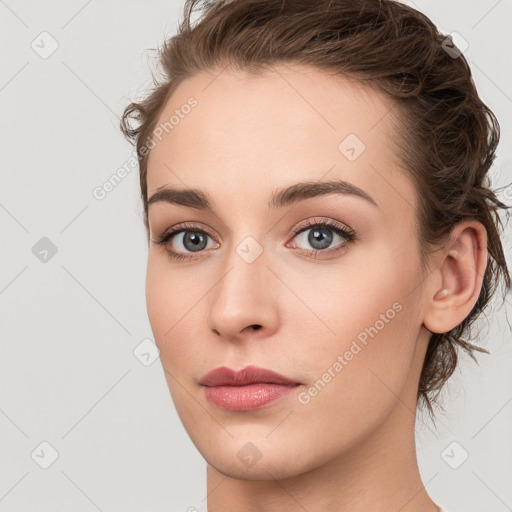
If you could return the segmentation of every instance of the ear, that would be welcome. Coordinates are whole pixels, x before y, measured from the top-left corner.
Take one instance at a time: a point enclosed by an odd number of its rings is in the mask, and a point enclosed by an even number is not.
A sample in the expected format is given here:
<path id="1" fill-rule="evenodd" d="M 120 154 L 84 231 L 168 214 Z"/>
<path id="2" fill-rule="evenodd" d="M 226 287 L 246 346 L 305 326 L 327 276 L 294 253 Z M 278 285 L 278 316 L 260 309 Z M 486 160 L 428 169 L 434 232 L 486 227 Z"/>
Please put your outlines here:
<path id="1" fill-rule="evenodd" d="M 430 331 L 434 333 L 443 333 L 449 331 L 461 323 L 470 313 L 477 301 L 480 293 L 488 260 L 487 241 L 487 234 L 484 225 L 473 218 L 459 223 L 452 229 L 449 239 L 445 245 L 431 255 L 431 266 L 434 270 L 429 275 L 426 291 L 423 325 Z"/>

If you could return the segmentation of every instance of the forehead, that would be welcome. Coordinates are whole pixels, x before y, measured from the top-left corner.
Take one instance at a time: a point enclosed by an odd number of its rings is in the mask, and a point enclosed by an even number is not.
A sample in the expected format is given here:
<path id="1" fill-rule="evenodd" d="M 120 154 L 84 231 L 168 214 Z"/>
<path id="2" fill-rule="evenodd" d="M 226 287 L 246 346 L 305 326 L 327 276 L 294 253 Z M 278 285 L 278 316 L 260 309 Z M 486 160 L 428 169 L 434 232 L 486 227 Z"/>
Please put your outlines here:
<path id="1" fill-rule="evenodd" d="M 397 206 L 397 195 L 411 205 L 414 201 L 414 189 L 400 168 L 395 146 L 395 133 L 392 121 L 396 114 L 393 102 L 381 93 L 341 76 L 334 76 L 315 68 L 296 65 L 279 65 L 257 75 L 244 71 L 222 68 L 198 74 L 184 81 L 174 92 L 163 110 L 157 125 L 162 128 L 148 159 L 148 197 L 165 185 L 187 188 L 199 188 L 222 201 L 232 202 L 239 196 L 239 206 L 265 205 L 272 190 L 300 181 L 315 180 L 344 179 L 369 192 L 378 202 Z"/>

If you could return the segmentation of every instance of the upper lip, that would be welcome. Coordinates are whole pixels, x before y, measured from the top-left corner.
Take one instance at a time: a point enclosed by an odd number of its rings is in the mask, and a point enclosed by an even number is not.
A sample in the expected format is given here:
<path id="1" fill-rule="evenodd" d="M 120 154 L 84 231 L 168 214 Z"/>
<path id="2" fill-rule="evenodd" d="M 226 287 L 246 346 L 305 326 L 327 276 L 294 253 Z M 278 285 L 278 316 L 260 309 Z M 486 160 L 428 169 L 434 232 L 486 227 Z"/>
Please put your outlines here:
<path id="1" fill-rule="evenodd" d="M 289 385 L 300 384 L 283 376 L 271 370 L 251 365 L 237 371 L 225 366 L 216 368 L 205 375 L 200 379 L 199 384 L 206 386 L 220 386 L 225 385 L 238 386 L 242 386 L 254 383 L 271 383 Z"/>

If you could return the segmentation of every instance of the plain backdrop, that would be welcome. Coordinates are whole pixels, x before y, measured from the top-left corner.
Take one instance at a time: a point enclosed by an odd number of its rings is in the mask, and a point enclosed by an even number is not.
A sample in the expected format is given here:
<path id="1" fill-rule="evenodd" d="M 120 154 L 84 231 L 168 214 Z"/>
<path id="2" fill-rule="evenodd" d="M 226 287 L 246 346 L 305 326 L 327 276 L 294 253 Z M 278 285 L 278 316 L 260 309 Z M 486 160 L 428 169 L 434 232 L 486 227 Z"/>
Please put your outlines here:
<path id="1" fill-rule="evenodd" d="M 176 31 L 182 1 L 54 0 L 44 2 L 1 0 L 0 7 L 1 184 L 0 189 L 0 509 L 4 512 L 74 512 L 206 511 L 206 465 L 183 428 L 172 403 L 159 358 L 146 366 L 141 355 L 152 335 L 146 311 L 144 288 L 147 252 L 136 168 L 131 167 L 125 178 L 100 201 L 92 192 L 128 161 L 133 151 L 117 127 L 125 104 L 150 87 L 155 48 Z M 439 413 L 437 431 L 425 415 L 418 415 L 417 448 L 422 478 L 432 498 L 452 512 L 506 512 L 512 510 L 512 336 L 505 314 L 511 319 L 512 300 L 509 293 L 505 307 L 497 300 L 480 325 L 480 342 L 492 355 L 478 355 L 479 366 L 463 355 L 461 365 L 442 395 L 446 414 Z M 512 182 L 512 65 L 512 0 L 416 0 L 414 5 L 428 15 L 445 33 L 456 32 L 468 45 L 464 52 L 470 63 L 479 92 L 501 122 L 502 139 L 493 173 L 494 186 Z M 511 265 L 512 239 L 509 227 L 503 238 Z M 503 190 L 500 197 L 512 204 L 512 188 Z"/>

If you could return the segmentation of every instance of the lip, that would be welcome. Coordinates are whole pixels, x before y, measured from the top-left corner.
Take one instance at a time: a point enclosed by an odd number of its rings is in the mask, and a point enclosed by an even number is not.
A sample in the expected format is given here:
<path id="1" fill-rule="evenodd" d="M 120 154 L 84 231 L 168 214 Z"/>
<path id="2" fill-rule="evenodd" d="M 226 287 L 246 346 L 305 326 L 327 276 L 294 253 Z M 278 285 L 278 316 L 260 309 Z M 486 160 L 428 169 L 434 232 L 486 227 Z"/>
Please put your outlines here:
<path id="1" fill-rule="evenodd" d="M 272 402 L 288 395 L 301 385 L 301 384 L 271 370 L 251 365 L 238 371 L 225 367 L 216 368 L 202 377 L 199 382 L 204 388 L 206 397 L 214 406 L 231 411 L 246 411 L 261 408 Z"/>
<path id="2" fill-rule="evenodd" d="M 206 386 L 243 386 L 255 383 L 264 383 L 290 385 L 300 384 L 274 371 L 252 365 L 250 365 L 238 371 L 225 366 L 216 368 L 205 375 L 200 379 L 199 384 Z"/>

